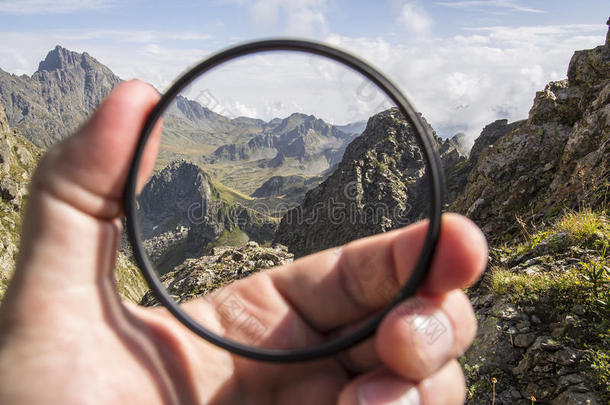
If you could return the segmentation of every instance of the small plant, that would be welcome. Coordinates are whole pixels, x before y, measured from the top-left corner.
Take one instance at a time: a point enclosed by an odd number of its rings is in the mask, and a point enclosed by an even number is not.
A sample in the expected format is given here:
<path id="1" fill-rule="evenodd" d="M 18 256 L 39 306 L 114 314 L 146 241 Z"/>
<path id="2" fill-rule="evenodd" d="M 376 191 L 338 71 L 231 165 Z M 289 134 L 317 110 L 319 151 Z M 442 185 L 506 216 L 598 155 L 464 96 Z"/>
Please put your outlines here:
<path id="1" fill-rule="evenodd" d="M 536 400 L 535 396 L 531 395 L 533 396 L 530 396 L 531 404 L 533 405 L 536 401 Z"/>
<path id="2" fill-rule="evenodd" d="M 573 240 L 582 244 L 587 244 L 591 237 L 599 233 L 604 234 L 610 233 L 610 226 L 606 212 L 596 212 L 589 208 L 580 208 L 578 211 L 570 210 L 564 213 L 554 226 L 555 230 L 559 232 L 567 232 Z"/>
<path id="3" fill-rule="evenodd" d="M 491 381 L 492 381 L 492 405 L 495 405 L 496 390 L 495 385 L 496 387 L 497 380 L 494 376 Z"/>
<path id="4" fill-rule="evenodd" d="M 610 273 L 610 269 L 607 265 L 606 257 L 605 259 L 607 247 L 608 246 L 604 246 L 599 258 L 592 260 L 588 262 L 579 262 L 584 271 L 584 275 L 585 279 L 593 284 L 593 289 L 595 297 L 598 299 L 600 298 L 598 289 L 600 285 L 604 285 L 607 278 Z"/>

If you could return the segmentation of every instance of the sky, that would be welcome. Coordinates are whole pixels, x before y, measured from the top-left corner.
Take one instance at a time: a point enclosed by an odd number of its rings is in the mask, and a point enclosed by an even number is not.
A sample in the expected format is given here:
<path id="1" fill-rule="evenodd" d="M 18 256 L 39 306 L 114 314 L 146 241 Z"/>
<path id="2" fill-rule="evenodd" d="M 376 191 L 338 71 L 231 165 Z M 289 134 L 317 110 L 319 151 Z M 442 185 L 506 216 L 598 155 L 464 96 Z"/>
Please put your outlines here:
<path id="1" fill-rule="evenodd" d="M 472 141 L 485 125 L 497 119 L 516 120 L 526 118 L 536 91 L 542 90 L 548 81 L 565 79 L 569 60 L 575 50 L 591 48 L 604 43 L 610 11 L 607 1 L 521 0 L 389 0 L 367 1 L 330 0 L 225 0 L 195 1 L 93 0 L 0 0 L 0 68 L 11 73 L 31 75 L 49 50 L 59 45 L 78 52 L 87 52 L 124 79 L 139 78 L 164 91 L 186 69 L 213 53 L 235 44 L 256 39 L 284 36 L 314 39 L 342 48 L 366 60 L 393 80 L 442 137 L 464 131 Z M 311 113 L 338 125 L 356 121 L 387 106 L 381 95 L 371 90 L 359 77 L 337 65 L 302 55 L 273 54 L 254 57 L 233 63 L 205 77 L 185 94 L 212 109 L 230 116 L 248 115 L 266 119 L 285 116 L 296 111 Z"/>

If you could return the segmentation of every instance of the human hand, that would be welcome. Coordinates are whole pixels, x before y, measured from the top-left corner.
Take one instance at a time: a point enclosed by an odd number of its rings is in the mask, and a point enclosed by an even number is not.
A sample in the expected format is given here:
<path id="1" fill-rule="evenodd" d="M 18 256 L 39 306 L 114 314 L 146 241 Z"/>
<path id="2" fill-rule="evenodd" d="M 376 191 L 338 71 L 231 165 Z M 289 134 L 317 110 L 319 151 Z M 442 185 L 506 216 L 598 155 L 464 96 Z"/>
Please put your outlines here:
<path id="1" fill-rule="evenodd" d="M 472 283 L 484 271 L 487 255 L 485 238 L 472 222 L 455 214 L 444 215 L 440 240 L 429 277 L 418 294 L 417 305 L 407 302 L 392 310 L 382 323 L 375 336 L 343 354 L 311 362 L 291 364 L 267 364 L 235 356 L 212 345 L 191 333 L 162 308 L 142 308 L 119 300 L 113 271 L 120 239 L 121 200 L 128 167 L 145 117 L 159 97 L 154 88 L 134 80 L 117 87 L 78 133 L 52 148 L 41 162 L 33 178 L 23 229 L 20 256 L 16 272 L 0 309 L 0 404 L 115 404 L 119 403 L 168 404 L 237 403 L 260 404 L 457 404 L 463 402 L 465 390 L 462 372 L 455 358 L 471 344 L 477 326 L 472 309 L 462 289 Z M 408 277 L 424 239 L 426 223 L 419 224 L 349 243 L 339 251 L 332 249 L 309 256 L 276 270 L 261 272 L 229 287 L 270 330 L 269 343 L 315 340 L 326 334 L 346 330 L 385 305 Z M 218 319 L 220 329 L 225 327 L 208 300 L 186 303 L 198 311 L 198 316 Z M 428 331 L 417 326 L 432 316 L 442 332 L 432 340 Z M 153 136 L 158 140 L 161 131 L 158 127 Z M 151 156 L 144 165 L 152 169 Z"/>

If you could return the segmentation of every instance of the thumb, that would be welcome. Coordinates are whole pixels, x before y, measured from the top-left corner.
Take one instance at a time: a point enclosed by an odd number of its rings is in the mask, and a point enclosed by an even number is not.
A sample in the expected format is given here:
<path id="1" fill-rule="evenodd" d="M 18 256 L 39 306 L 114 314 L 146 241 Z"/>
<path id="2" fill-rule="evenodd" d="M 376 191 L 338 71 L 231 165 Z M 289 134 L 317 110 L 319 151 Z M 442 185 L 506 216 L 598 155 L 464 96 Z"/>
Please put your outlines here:
<path id="1" fill-rule="evenodd" d="M 29 199 L 23 225 L 20 252 L 16 271 L 5 298 L 5 302 L 20 301 L 17 307 L 32 305 L 64 303 L 75 300 L 77 306 L 99 298 L 100 285 L 114 282 L 112 273 L 120 236 L 120 225 L 118 219 L 121 212 L 122 193 L 130 163 L 140 131 L 148 114 L 160 97 L 151 86 L 138 81 L 124 82 L 110 93 L 90 119 L 76 134 L 51 148 L 41 161 L 32 179 Z M 152 169 L 160 136 L 160 125 L 151 136 L 143 168 Z"/>

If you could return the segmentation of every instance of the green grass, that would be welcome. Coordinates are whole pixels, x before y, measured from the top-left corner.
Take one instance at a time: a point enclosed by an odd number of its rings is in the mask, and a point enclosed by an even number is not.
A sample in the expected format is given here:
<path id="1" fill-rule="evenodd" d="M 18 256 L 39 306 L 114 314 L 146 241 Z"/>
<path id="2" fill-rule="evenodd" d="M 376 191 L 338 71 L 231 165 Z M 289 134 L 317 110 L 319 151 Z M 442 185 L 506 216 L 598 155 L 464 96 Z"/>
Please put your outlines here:
<path id="1" fill-rule="evenodd" d="M 206 251 L 211 251 L 212 248 L 222 246 L 241 246 L 248 242 L 249 238 L 247 234 L 240 229 L 236 227 L 231 232 L 225 229 L 219 239 L 214 242 L 209 244 L 206 247 Z"/>
<path id="2" fill-rule="evenodd" d="M 590 293 L 586 288 L 588 283 L 581 272 L 576 267 L 574 270 L 562 272 L 553 272 L 529 274 L 515 272 L 501 268 L 492 268 L 490 280 L 490 285 L 495 294 L 508 297 L 512 302 L 529 305 L 539 302 L 543 299 L 549 300 L 556 304 L 559 310 L 569 310 L 574 304 L 589 300 Z"/>
<path id="3" fill-rule="evenodd" d="M 606 211 L 596 212 L 588 208 L 584 208 L 578 211 L 567 211 L 556 223 L 554 227 L 556 232 L 565 232 L 569 234 L 572 240 L 581 245 L 588 246 L 593 241 L 597 239 L 602 235 L 606 241 L 610 240 L 610 223 Z"/>
<path id="4" fill-rule="evenodd" d="M 511 302 L 519 306 L 535 305 L 543 302 L 559 314 L 571 314 L 575 305 L 582 305 L 585 309 L 585 315 L 581 317 L 583 324 L 579 330 L 578 343 L 587 354 L 581 359 L 581 368 L 586 371 L 595 383 L 610 393 L 610 270 L 608 266 L 610 253 L 610 226 L 607 211 L 594 211 L 590 209 L 581 209 L 577 211 L 566 211 L 548 228 L 526 233 L 526 240 L 513 247 L 504 247 L 503 252 L 513 257 L 526 253 L 534 248 L 544 240 L 552 242 L 560 239 L 556 236 L 561 233 L 568 235 L 568 243 L 551 245 L 552 249 L 548 256 L 544 256 L 547 270 L 531 274 L 496 266 L 492 267 L 488 279 L 489 286 L 494 295 L 505 297 Z M 554 269 L 555 255 L 568 252 L 571 246 L 577 246 L 587 251 L 579 263 L 572 263 L 561 269 Z"/>
<path id="5" fill-rule="evenodd" d="M 225 185 L 219 181 L 211 177 L 210 178 L 211 184 L 215 187 L 219 194 L 220 199 L 228 204 L 232 204 L 236 202 L 247 201 L 252 200 L 253 198 L 244 194 Z"/>
<path id="6" fill-rule="evenodd" d="M 578 211 L 572 210 L 567 210 L 548 228 L 540 230 L 534 228 L 532 231 L 528 230 L 525 224 L 520 222 L 525 238 L 526 239 L 514 248 L 514 254 L 521 255 L 530 252 L 543 241 L 562 233 L 568 234 L 571 244 L 585 248 L 592 249 L 600 249 L 610 244 L 610 220 L 606 211 L 594 211 L 589 208 L 582 208 Z M 557 240 L 550 239 L 552 250 L 562 249 L 562 246 L 552 244 Z"/>
<path id="7" fill-rule="evenodd" d="M 581 365 L 587 370 L 587 374 L 598 384 L 602 387 L 605 387 L 607 393 L 610 393 L 610 351 L 608 348 L 610 341 L 606 340 L 605 346 L 599 346 L 591 348 L 585 354 L 581 360 Z"/>

